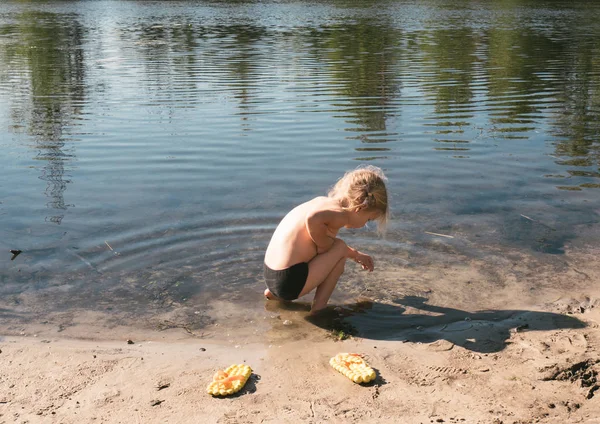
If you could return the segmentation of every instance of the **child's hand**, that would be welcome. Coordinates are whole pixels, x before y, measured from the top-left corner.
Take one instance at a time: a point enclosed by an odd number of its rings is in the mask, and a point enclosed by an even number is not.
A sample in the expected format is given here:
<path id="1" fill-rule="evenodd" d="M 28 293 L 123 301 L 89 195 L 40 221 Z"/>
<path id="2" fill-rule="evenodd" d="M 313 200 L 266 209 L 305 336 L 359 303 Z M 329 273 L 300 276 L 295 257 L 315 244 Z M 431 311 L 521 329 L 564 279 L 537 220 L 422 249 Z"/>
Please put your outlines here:
<path id="1" fill-rule="evenodd" d="M 360 264 L 361 264 L 363 270 L 373 271 L 374 267 L 374 263 L 372 258 L 368 255 L 364 254 L 360 252 L 357 252 L 357 255 L 354 261 Z"/>

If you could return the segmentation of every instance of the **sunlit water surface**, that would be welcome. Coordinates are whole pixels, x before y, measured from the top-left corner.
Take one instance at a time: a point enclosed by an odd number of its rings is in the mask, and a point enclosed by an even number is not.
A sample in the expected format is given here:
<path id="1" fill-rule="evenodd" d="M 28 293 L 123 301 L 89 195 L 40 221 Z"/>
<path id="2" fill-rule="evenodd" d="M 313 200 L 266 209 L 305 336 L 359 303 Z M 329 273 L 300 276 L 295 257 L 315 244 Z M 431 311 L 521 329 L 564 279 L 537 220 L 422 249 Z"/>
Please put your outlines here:
<path id="1" fill-rule="evenodd" d="M 385 240 L 370 229 L 346 235 L 348 242 L 369 253 L 387 270 L 406 263 L 406 251 L 416 259 L 430 255 L 434 240 L 459 250 L 463 255 L 480 255 L 483 246 L 516 249 L 538 255 L 563 255 L 567 246 L 586 246 L 585 228 L 599 222 L 600 198 L 600 5 L 593 2 L 479 1 L 414 1 L 154 2 L 133 1 L 5 2 L 0 6 L 0 218 L 0 291 L 6 315 L 36 292 L 49 297 L 47 304 L 38 299 L 29 310 L 39 312 L 64 308 L 118 309 L 135 314 L 150 307 L 200 306 L 213 298 L 256 302 L 260 299 L 262 259 L 268 240 L 281 217 L 296 204 L 324 193 L 345 171 L 366 163 L 382 167 L 387 175 L 394 216 Z M 8 249 L 24 251 L 13 262 Z"/>

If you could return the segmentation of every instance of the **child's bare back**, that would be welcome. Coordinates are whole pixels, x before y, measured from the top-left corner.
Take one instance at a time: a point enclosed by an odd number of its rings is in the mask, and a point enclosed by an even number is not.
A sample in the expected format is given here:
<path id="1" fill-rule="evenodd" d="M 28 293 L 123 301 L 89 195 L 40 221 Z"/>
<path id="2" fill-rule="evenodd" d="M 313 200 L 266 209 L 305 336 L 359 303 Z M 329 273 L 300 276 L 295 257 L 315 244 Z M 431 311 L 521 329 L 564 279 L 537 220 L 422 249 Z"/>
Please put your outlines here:
<path id="1" fill-rule="evenodd" d="M 285 216 L 276 229 L 271 239 L 265 255 L 265 264 L 275 270 L 280 270 L 302 262 L 308 262 L 317 255 L 317 247 L 310 235 L 307 228 L 307 217 L 311 216 L 320 211 L 324 211 L 329 210 L 344 213 L 337 203 L 329 197 L 317 197 L 294 208 Z M 327 237 L 335 238 L 339 229 L 328 228 Z"/>
<path id="2" fill-rule="evenodd" d="M 325 307 L 338 280 L 344 270 L 346 259 L 350 258 L 362 265 L 363 269 L 371 271 L 375 268 L 371 257 L 350 247 L 336 235 L 341 227 L 354 228 L 363 227 L 367 221 L 378 220 L 384 224 L 388 216 L 387 193 L 384 181 L 385 177 L 379 168 L 368 167 L 349 172 L 336 184 L 326 197 L 317 197 L 296 207 L 286 215 L 275 230 L 266 252 L 264 262 L 264 272 L 266 285 L 265 296 L 270 299 L 294 300 L 307 294 L 316 288 L 312 311 L 316 311 Z"/>

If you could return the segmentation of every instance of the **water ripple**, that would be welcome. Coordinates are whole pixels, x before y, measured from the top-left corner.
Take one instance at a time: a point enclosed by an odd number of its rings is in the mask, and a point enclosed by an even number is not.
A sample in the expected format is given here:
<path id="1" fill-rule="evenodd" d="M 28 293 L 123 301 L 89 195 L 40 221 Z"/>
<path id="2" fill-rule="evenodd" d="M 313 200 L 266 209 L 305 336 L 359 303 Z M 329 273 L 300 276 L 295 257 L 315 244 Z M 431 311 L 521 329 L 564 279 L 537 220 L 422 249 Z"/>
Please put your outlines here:
<path id="1" fill-rule="evenodd" d="M 0 10 L 0 214 L 0 242 L 6 249 L 22 245 L 28 272 L 72 270 L 131 276 L 148 269 L 205 274 L 216 280 L 197 284 L 219 284 L 227 280 L 249 285 L 260 272 L 261 255 L 278 220 L 297 203 L 324 192 L 347 170 L 367 162 L 386 169 L 395 217 L 390 224 L 392 237 L 415 237 L 432 224 L 453 229 L 466 215 L 489 226 L 466 235 L 493 244 L 539 249 L 539 235 L 509 225 L 525 204 L 569 224 L 556 229 L 555 244 L 578 241 L 574 228 L 598 221 L 599 195 L 600 74 L 597 69 L 600 6 L 559 1 L 541 5 L 524 3 L 518 8 L 483 2 L 455 5 L 426 2 L 331 3 L 173 2 L 167 3 L 94 1 L 24 3 L 8 0 Z M 371 232 L 359 241 L 375 252 L 386 244 Z M 393 260 L 392 248 L 383 259 Z M 397 231 L 411 227 L 409 235 Z"/>

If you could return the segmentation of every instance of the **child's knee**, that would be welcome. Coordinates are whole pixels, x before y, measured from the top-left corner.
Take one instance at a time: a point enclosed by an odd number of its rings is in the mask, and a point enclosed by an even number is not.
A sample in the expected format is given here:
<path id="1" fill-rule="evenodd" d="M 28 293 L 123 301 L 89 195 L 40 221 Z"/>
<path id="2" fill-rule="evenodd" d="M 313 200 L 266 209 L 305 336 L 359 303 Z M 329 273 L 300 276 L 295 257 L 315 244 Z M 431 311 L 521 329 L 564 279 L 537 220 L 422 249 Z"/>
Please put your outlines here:
<path id="1" fill-rule="evenodd" d="M 344 253 L 347 251 L 347 247 L 346 243 L 342 240 L 338 238 L 336 238 L 332 247 L 332 248 Z"/>

